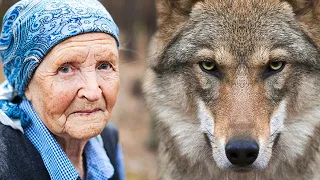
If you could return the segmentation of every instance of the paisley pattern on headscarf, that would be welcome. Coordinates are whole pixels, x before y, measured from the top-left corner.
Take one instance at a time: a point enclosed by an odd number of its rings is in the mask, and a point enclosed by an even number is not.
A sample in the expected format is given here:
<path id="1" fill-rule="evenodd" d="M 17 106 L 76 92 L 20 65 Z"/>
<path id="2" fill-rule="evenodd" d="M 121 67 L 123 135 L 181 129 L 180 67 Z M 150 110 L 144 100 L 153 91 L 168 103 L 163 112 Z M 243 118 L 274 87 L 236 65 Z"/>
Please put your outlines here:
<path id="1" fill-rule="evenodd" d="M 23 96 L 25 87 L 32 76 L 35 70 L 46 54 L 57 44 L 69 37 L 88 32 L 105 32 L 114 36 L 119 45 L 118 34 L 118 29 L 109 13 L 98 1 L 94 0 L 33 0 L 23 0 L 18 3 L 10 9 L 9 9 L 4 18 L 3 25 L 2 35 L 0 39 L 0 54 L 3 62 L 4 72 L 11 85 L 17 92 L 19 96 Z"/>
<path id="2" fill-rule="evenodd" d="M 3 87 L 11 86 L 12 92 L 10 97 L 4 98 L 0 98 L 0 108 L 11 118 L 16 119 L 20 119 L 24 125 L 23 121 L 25 118 L 20 112 L 17 105 L 11 101 L 17 94 L 20 98 L 24 98 L 24 93 L 27 86 L 35 71 L 47 53 L 56 45 L 69 37 L 90 32 L 102 32 L 107 33 L 114 37 L 119 47 L 120 43 L 118 37 L 119 31 L 111 16 L 101 3 L 96 0 L 22 0 L 17 3 L 8 10 L 4 17 L 2 28 L 2 33 L 0 39 L 0 54 L 3 64 L 4 72 L 9 84 Z M 0 89 L 0 97 L 5 92 L 9 94 L 4 89 Z"/>

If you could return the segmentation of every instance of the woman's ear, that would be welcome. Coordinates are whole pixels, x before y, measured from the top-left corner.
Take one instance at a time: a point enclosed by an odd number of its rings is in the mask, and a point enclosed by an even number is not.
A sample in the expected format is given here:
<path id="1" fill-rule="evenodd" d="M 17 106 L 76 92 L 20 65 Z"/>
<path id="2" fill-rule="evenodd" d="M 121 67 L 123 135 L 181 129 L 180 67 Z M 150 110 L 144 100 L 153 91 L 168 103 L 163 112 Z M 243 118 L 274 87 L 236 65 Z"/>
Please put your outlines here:
<path id="1" fill-rule="evenodd" d="M 29 87 L 26 87 L 25 92 L 25 96 L 27 99 L 27 100 L 31 101 L 32 100 L 32 96 L 30 92 Z"/>

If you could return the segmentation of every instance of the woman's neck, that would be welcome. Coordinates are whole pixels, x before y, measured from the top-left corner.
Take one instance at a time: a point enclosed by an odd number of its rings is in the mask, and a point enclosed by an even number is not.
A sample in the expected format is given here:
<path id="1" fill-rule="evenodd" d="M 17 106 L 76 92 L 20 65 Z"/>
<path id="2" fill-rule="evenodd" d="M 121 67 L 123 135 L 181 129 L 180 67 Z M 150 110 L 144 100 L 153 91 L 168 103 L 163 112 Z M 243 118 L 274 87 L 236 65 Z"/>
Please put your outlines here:
<path id="1" fill-rule="evenodd" d="M 69 139 L 63 138 L 56 136 L 56 139 L 62 148 L 73 165 L 76 169 L 82 179 L 85 179 L 86 169 L 83 156 L 84 155 L 83 152 L 85 146 L 87 142 L 87 140 Z"/>

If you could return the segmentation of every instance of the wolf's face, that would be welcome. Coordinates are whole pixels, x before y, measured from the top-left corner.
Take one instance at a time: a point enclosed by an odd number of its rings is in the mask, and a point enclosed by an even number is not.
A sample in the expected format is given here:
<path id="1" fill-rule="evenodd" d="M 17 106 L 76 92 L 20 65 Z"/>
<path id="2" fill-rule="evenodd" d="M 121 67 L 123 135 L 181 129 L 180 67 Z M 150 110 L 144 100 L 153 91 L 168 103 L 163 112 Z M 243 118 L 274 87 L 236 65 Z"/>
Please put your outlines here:
<path id="1" fill-rule="evenodd" d="M 206 0 L 199 2 L 191 1 L 180 8 L 180 15 L 177 8 L 167 13 L 160 10 L 160 15 L 172 17 L 159 19 L 159 30 L 153 40 L 149 73 L 146 90 L 151 108 L 159 120 L 168 126 L 172 135 L 179 147 L 180 153 L 189 157 L 188 153 L 202 153 L 193 151 L 201 146 L 209 146 L 216 165 L 223 169 L 230 169 L 238 171 L 267 168 L 272 157 L 283 160 L 290 161 L 302 155 L 309 140 L 319 121 L 320 89 L 320 56 L 317 44 L 299 23 L 290 5 L 286 3 L 259 1 L 220 1 Z M 189 15 L 183 15 L 183 10 L 190 6 Z M 202 132 L 206 136 L 199 136 Z"/>

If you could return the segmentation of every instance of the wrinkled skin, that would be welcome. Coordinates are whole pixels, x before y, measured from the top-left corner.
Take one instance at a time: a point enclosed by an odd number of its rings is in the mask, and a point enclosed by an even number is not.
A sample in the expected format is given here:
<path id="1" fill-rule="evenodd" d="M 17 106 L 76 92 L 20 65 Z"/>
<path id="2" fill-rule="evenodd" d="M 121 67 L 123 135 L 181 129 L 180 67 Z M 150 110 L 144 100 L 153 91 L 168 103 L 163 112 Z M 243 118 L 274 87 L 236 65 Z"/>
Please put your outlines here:
<path id="1" fill-rule="evenodd" d="M 106 34 L 90 33 L 71 38 L 58 45 L 45 57 L 43 61 L 37 69 L 30 83 L 26 92 L 26 96 L 31 102 L 40 118 L 53 134 L 62 137 L 69 137 L 80 139 L 87 139 L 99 134 L 108 122 L 112 109 L 115 104 L 119 84 L 118 61 L 118 54 L 115 40 L 110 36 Z"/>

